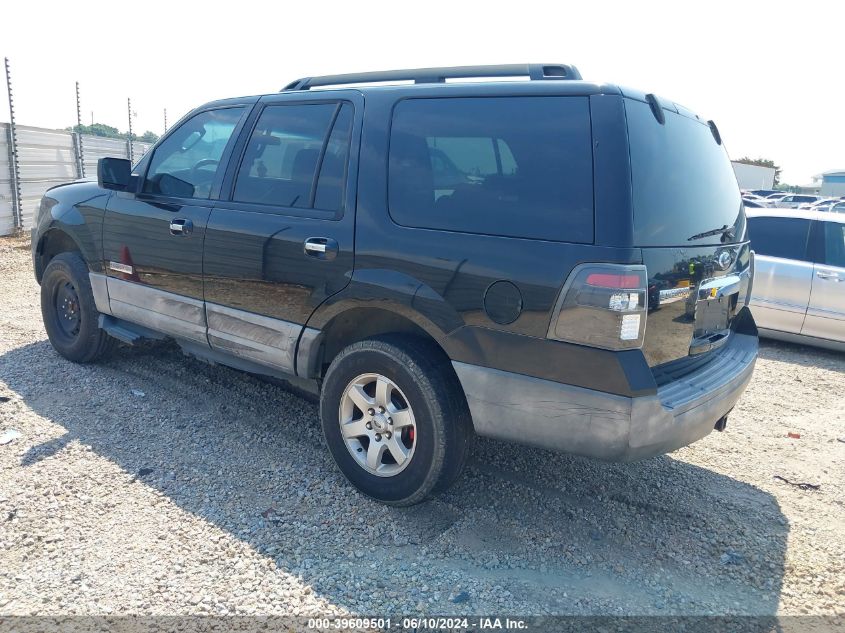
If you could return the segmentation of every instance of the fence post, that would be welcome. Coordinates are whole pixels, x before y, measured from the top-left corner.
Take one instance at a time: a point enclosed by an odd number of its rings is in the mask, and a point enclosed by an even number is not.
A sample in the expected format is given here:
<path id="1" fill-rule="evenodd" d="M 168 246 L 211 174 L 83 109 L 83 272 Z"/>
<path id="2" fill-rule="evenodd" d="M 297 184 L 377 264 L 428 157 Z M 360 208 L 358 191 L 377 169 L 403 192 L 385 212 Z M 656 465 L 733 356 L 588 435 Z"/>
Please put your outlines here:
<path id="1" fill-rule="evenodd" d="M 80 91 L 79 82 L 77 81 L 75 86 L 76 88 L 77 125 L 77 131 L 74 135 L 77 150 L 77 173 L 79 178 L 85 178 L 85 170 L 83 150 L 84 151 L 82 136 L 81 110 Z"/>
<path id="2" fill-rule="evenodd" d="M 9 59 L 4 57 L 5 65 L 5 71 L 8 94 L 10 117 L 10 125 L 8 129 L 9 155 L 11 183 L 12 185 L 12 200 L 13 222 L 16 229 L 22 229 L 22 212 L 19 163 L 18 158 L 16 125 L 14 111 L 13 96 L 10 71 Z"/>
<path id="3" fill-rule="evenodd" d="M 77 178 L 81 179 L 85 179 L 85 173 L 81 134 L 73 131 L 72 135 L 75 157 Z"/>

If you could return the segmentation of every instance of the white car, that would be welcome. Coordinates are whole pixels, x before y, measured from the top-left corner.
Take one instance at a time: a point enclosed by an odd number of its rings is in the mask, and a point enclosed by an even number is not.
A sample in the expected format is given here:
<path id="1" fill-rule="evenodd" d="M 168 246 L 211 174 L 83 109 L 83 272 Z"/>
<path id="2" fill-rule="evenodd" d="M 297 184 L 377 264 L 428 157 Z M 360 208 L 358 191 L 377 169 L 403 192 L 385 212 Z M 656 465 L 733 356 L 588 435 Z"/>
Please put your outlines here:
<path id="1" fill-rule="evenodd" d="M 789 195 L 788 193 L 776 193 L 765 196 L 764 201 L 765 199 L 765 205 L 769 207 L 773 207 L 777 201 Z"/>
<path id="2" fill-rule="evenodd" d="M 773 206 L 777 208 L 793 209 L 797 208 L 803 204 L 811 204 L 820 200 L 821 196 L 806 194 L 789 194 L 776 201 Z"/>
<path id="3" fill-rule="evenodd" d="M 819 211 L 830 211 L 832 207 L 843 201 L 839 198 L 825 198 L 813 203 L 803 204 L 798 207 L 800 210 Z"/>

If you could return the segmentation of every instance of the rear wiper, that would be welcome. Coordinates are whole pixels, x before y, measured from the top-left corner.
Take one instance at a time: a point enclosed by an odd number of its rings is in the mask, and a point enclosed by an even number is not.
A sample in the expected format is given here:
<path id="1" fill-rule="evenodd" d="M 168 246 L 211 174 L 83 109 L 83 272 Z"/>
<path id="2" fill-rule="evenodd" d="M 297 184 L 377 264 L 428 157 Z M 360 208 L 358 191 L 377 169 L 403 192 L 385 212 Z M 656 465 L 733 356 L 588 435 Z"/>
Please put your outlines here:
<path id="1" fill-rule="evenodd" d="M 713 236 L 718 235 L 733 237 L 733 227 L 729 227 L 725 224 L 723 227 L 700 233 L 692 236 L 687 239 L 687 241 L 693 241 L 695 240 Z"/>

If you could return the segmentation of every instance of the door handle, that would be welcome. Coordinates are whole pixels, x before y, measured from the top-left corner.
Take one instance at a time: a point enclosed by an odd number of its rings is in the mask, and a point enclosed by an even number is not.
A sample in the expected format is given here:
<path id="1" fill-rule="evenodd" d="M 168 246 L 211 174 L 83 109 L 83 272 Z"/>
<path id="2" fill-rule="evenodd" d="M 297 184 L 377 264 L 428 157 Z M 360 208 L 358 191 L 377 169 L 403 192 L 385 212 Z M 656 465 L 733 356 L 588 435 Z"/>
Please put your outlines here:
<path id="1" fill-rule="evenodd" d="M 317 237 L 305 239 L 304 246 L 304 253 L 308 256 L 322 260 L 331 260 L 335 258 L 339 249 L 338 244 L 333 238 Z"/>
<path id="2" fill-rule="evenodd" d="M 170 221 L 169 229 L 172 235 L 179 235 L 186 236 L 192 234 L 193 226 L 191 219 L 174 219 Z"/>
<path id="3" fill-rule="evenodd" d="M 839 283 L 841 280 L 840 275 L 834 272 L 822 271 L 817 271 L 816 276 L 821 279 L 834 281 Z"/>

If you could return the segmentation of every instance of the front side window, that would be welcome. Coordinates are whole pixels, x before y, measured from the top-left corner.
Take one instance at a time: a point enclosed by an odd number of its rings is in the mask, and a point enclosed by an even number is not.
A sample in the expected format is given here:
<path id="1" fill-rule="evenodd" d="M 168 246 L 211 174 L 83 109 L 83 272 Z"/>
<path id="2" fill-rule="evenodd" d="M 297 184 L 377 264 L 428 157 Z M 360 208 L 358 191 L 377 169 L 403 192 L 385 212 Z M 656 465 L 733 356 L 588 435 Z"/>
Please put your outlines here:
<path id="1" fill-rule="evenodd" d="M 801 261 L 808 261 L 807 252 L 807 241 L 810 224 L 810 220 L 794 218 L 759 217 L 748 218 L 748 233 L 752 248 L 756 254 L 761 255 Z"/>
<path id="2" fill-rule="evenodd" d="M 212 110 L 199 113 L 183 123 L 166 138 L 156 149 L 150 163 L 143 189 L 147 193 L 184 198 L 208 198 L 217 173 L 221 168 L 220 161 L 235 128 L 244 112 L 243 107 Z"/>
<path id="3" fill-rule="evenodd" d="M 399 102 L 394 111 L 389 152 L 388 199 L 390 215 L 399 225 L 483 234 L 586 243 L 593 241 L 593 192 L 591 136 L 588 99 L 584 97 L 483 97 L 465 98 L 410 99 Z"/>
<path id="4" fill-rule="evenodd" d="M 845 213 L 845 202 L 835 204 L 831 209 L 832 212 L 841 213 Z"/>
<path id="5" fill-rule="evenodd" d="M 276 105 L 265 107 L 247 144 L 235 184 L 233 200 L 239 202 L 298 208 L 317 208 L 322 210 L 337 211 L 342 205 L 352 119 L 352 108 L 350 104 L 323 103 L 317 104 Z"/>
<path id="6" fill-rule="evenodd" d="M 823 222 L 824 230 L 824 263 L 827 265 L 845 268 L 845 223 L 829 222 Z"/>

